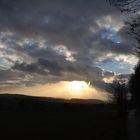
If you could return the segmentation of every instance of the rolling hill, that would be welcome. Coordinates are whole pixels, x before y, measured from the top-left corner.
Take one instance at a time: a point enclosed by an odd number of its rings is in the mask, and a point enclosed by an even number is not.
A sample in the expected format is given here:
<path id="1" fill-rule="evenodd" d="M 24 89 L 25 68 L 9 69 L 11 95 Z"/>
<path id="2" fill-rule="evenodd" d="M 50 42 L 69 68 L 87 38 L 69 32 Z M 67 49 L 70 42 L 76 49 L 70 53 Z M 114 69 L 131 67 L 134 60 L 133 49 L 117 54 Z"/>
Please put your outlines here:
<path id="1" fill-rule="evenodd" d="M 68 100 L 62 99 L 58 99 L 46 97 L 37 97 L 29 96 L 14 94 L 13 95 L 9 94 L 0 94 L 0 111 L 12 111 L 33 112 L 56 111 L 80 111 L 87 110 L 85 111 L 92 110 L 97 110 L 101 108 L 105 108 L 109 106 L 110 105 L 102 101 L 93 99 L 86 100 L 80 99 L 74 99 Z"/>

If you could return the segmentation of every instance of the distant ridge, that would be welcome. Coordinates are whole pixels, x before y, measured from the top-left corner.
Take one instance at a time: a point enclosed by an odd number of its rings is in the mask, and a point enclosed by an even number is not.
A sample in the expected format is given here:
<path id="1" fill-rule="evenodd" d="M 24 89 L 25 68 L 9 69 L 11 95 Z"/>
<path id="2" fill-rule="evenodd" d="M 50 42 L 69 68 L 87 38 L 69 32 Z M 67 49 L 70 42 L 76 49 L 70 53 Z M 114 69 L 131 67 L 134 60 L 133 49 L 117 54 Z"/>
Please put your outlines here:
<path id="1" fill-rule="evenodd" d="M 27 98 L 29 99 L 36 100 L 40 101 L 38 100 L 43 101 L 55 102 L 59 102 L 72 103 L 77 103 L 86 104 L 84 103 L 91 104 L 96 104 L 105 103 L 104 101 L 96 99 L 79 99 L 75 98 L 69 99 L 56 98 L 50 97 L 46 97 L 32 96 L 25 95 L 19 94 L 10 94 L 6 93 L 4 94 L 0 94 L 0 100 L 1 98 L 5 98 L 9 99 L 7 98 L 12 99 L 20 99 L 18 100 L 23 99 L 27 99 Z"/>
<path id="2" fill-rule="evenodd" d="M 0 111 L 38 111 L 56 111 L 60 110 L 58 111 L 64 110 L 62 111 L 79 110 L 86 110 L 91 109 L 91 106 L 102 106 L 107 103 L 100 100 L 92 99 L 87 99 L 89 100 L 83 99 L 73 99 L 69 100 L 56 98 L 44 97 L 38 97 L 30 96 L 15 94 L 10 94 L 6 93 L 4 94 L 0 94 Z"/>

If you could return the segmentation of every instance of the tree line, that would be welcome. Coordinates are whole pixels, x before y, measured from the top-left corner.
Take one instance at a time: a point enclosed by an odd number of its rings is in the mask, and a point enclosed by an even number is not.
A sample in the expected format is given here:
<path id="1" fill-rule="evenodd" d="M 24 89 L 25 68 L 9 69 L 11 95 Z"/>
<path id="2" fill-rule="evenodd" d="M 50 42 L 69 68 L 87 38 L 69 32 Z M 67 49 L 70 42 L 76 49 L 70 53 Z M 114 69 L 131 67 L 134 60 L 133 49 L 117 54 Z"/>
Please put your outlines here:
<path id="1" fill-rule="evenodd" d="M 124 21 L 125 25 L 125 26 L 128 30 L 127 32 L 136 40 L 135 53 L 138 58 L 139 59 L 137 64 L 134 69 L 134 72 L 132 73 L 128 83 L 129 92 L 131 93 L 131 101 L 134 108 L 135 109 L 139 112 L 140 112 L 140 0 L 107 0 L 110 4 L 114 6 L 122 12 L 126 17 L 126 21 Z M 116 84 L 115 82 L 114 84 L 116 89 L 114 90 L 118 92 L 117 94 L 119 95 L 119 93 L 123 94 L 123 92 L 121 91 L 123 83 L 120 86 L 120 83 Z M 117 98 L 124 98 L 120 96 Z M 119 103 L 119 99 L 118 100 Z"/>

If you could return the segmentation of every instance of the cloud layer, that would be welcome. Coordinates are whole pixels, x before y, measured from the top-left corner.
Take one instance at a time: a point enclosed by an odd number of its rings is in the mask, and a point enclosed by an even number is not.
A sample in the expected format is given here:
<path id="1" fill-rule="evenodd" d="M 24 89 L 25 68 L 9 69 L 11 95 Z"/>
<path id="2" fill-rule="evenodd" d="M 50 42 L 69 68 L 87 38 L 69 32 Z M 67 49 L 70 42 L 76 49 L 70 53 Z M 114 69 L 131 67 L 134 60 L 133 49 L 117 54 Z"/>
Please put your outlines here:
<path id="1" fill-rule="evenodd" d="M 70 81 L 74 80 L 89 81 L 96 86 L 103 89 L 107 88 L 108 79 L 116 77 L 116 74 L 120 74 L 128 77 L 137 61 L 137 58 L 133 55 L 135 43 L 127 34 L 123 24 L 123 20 L 118 11 L 112 7 L 104 0 L 38 0 L 1 0 L 0 3 L 0 73 L 0 90 L 21 86 L 30 86 L 34 85 L 59 82 L 60 81 Z"/>

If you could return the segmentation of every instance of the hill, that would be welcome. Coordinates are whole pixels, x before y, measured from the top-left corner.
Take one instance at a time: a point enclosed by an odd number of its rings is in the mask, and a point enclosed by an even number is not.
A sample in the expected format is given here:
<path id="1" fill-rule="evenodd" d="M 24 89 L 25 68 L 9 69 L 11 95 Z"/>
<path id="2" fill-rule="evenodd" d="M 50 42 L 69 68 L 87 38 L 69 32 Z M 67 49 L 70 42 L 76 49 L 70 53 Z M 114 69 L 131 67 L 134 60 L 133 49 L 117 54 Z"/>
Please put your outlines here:
<path id="1" fill-rule="evenodd" d="M 66 99 L 58 99 L 46 97 L 37 97 L 21 95 L 13 94 L 14 95 L 8 94 L 0 94 L 0 111 L 20 111 L 24 112 L 29 111 L 33 112 L 44 111 L 42 112 L 51 111 L 80 111 L 87 110 L 85 111 L 92 110 L 98 110 L 99 108 L 103 108 L 102 109 L 109 105 L 106 103 L 102 101 L 93 99 L 86 100 L 78 99 L 64 100 Z"/>

